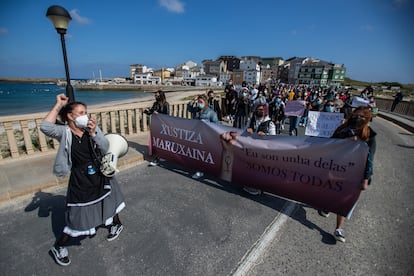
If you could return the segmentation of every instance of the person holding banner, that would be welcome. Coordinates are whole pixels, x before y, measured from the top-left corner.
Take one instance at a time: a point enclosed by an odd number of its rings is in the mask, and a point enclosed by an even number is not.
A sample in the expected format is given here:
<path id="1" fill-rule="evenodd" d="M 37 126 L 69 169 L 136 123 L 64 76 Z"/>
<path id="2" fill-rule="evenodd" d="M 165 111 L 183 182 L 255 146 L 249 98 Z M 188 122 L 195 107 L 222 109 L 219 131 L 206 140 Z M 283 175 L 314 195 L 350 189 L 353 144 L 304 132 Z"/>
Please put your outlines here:
<path id="1" fill-rule="evenodd" d="M 170 109 L 168 101 L 166 99 L 165 93 L 161 90 L 159 90 L 154 93 L 155 101 L 150 109 L 148 109 L 144 110 L 144 113 L 148 115 L 152 115 L 153 113 L 158 114 L 158 113 L 170 115 L 169 114 Z"/>
<path id="2" fill-rule="evenodd" d="M 267 108 L 266 104 L 259 104 L 251 118 L 249 126 L 245 131 L 250 134 L 256 133 L 260 136 L 271 135 L 276 135 L 276 129 L 274 123 L 268 115 Z M 252 195 L 259 195 L 263 192 L 261 190 L 245 186 L 243 189 L 247 192 Z"/>
<path id="3" fill-rule="evenodd" d="M 371 181 L 371 177 L 373 173 L 373 164 L 376 147 L 376 132 L 368 125 L 371 120 L 371 112 L 370 107 L 362 106 L 355 109 L 352 113 L 349 119 L 337 128 L 331 138 L 349 138 L 355 140 L 360 139 L 366 142 L 369 147 L 368 157 L 367 157 L 364 174 L 361 183 L 361 190 L 366 190 Z M 341 242 L 345 242 L 344 230 L 343 230 L 346 218 L 350 218 L 353 208 L 347 217 L 337 215 L 336 226 L 334 233 L 335 239 Z M 321 211 L 317 211 L 320 215 L 327 217 L 329 213 Z"/>
<path id="4" fill-rule="evenodd" d="M 259 104 L 256 108 L 254 113 L 251 118 L 249 126 L 246 130 L 247 132 L 251 134 L 256 133 L 261 136 L 268 135 L 276 135 L 276 131 L 274 122 L 271 119 L 268 115 L 267 106 L 266 104 Z"/>
<path id="5" fill-rule="evenodd" d="M 170 109 L 170 107 L 165 95 L 164 91 L 160 90 L 159 90 L 154 94 L 155 98 L 155 101 L 150 109 L 148 109 L 144 110 L 144 113 L 148 115 L 157 114 L 164 114 L 169 115 Z M 155 156 L 152 161 L 149 162 L 149 166 L 157 166 L 159 162 L 159 157 Z"/>
<path id="6" fill-rule="evenodd" d="M 68 185 L 66 197 L 65 226 L 62 233 L 50 250 L 55 260 L 59 265 L 66 266 L 70 264 L 67 247 L 70 237 L 89 236 L 95 235 L 97 228 L 103 225 L 107 227 L 109 231 L 106 239 L 110 241 L 115 240 L 124 228 L 117 214 L 125 207 L 124 198 L 116 179 L 104 176 L 100 170 L 101 157 L 109 148 L 109 142 L 97 125 L 96 119 L 88 116 L 86 104 L 79 102 L 68 102 L 69 98 L 60 93 L 56 98 L 56 103 L 43 120 L 40 127 L 41 131 L 47 136 L 59 140 L 59 145 L 52 173 L 59 177 L 70 175 Z M 63 123 L 56 123 L 59 114 Z"/>
<path id="7" fill-rule="evenodd" d="M 188 106 L 189 110 L 188 111 L 194 114 L 194 119 L 203 120 L 217 124 L 218 122 L 218 117 L 215 111 L 209 107 L 209 105 L 207 95 L 203 94 L 201 94 L 196 97 L 193 101 L 197 100 L 197 108 L 193 105 L 189 104 Z M 193 174 L 192 178 L 194 179 L 198 179 L 204 176 L 204 173 L 202 172 L 197 171 L 197 172 Z"/>

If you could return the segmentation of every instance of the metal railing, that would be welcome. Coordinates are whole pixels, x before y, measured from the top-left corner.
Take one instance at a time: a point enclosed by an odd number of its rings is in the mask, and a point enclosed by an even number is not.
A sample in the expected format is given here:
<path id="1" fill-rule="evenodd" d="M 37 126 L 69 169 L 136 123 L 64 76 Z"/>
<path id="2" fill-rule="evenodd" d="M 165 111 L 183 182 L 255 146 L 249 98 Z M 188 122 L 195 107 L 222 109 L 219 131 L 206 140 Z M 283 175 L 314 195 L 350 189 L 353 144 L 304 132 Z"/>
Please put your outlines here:
<path id="1" fill-rule="evenodd" d="M 400 101 L 402 102 L 398 103 L 394 111 L 392 112 L 402 115 L 407 116 L 414 117 L 414 102 L 408 101 Z M 376 105 L 380 111 L 385 111 L 390 112 L 392 106 L 393 100 L 391 99 L 377 98 L 375 99 Z"/>

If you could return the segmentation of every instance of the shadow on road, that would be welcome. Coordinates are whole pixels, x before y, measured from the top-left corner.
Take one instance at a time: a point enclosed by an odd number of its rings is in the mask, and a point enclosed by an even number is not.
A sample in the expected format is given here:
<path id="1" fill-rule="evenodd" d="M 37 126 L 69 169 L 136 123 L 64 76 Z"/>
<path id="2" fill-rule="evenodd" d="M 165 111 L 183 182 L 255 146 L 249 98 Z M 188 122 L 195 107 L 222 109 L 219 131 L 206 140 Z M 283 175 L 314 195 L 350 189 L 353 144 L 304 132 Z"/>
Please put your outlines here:
<path id="1" fill-rule="evenodd" d="M 61 195 L 55 195 L 50 193 L 40 192 L 36 192 L 31 201 L 24 209 L 25 212 L 30 212 L 34 211 L 38 208 L 38 217 L 51 217 L 51 224 L 53 233 L 56 239 L 60 237 L 66 224 L 65 221 L 65 212 L 66 208 L 65 201 L 65 196 Z M 81 241 L 87 237 L 79 237 L 77 238 L 70 238 L 69 246 L 77 245 L 81 245 Z"/>

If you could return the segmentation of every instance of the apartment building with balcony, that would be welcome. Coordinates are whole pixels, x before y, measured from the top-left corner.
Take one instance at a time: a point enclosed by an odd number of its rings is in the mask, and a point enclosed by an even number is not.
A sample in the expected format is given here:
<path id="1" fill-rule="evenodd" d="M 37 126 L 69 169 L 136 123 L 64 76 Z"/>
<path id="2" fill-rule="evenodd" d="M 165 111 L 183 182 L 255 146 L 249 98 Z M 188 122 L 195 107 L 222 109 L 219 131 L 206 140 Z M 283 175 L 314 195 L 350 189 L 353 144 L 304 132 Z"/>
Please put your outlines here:
<path id="1" fill-rule="evenodd" d="M 302 61 L 302 65 L 300 67 L 299 72 L 297 76 L 297 83 L 300 84 L 316 85 L 323 86 L 332 86 L 336 87 L 341 86 L 344 80 L 346 70 L 344 66 L 340 64 L 335 64 L 321 60 L 311 58 L 307 58 Z"/>
<path id="2" fill-rule="evenodd" d="M 133 81 L 135 79 L 135 75 L 138 74 L 140 74 L 147 73 L 148 69 L 147 66 L 140 64 L 134 64 L 130 65 L 130 77 Z"/>

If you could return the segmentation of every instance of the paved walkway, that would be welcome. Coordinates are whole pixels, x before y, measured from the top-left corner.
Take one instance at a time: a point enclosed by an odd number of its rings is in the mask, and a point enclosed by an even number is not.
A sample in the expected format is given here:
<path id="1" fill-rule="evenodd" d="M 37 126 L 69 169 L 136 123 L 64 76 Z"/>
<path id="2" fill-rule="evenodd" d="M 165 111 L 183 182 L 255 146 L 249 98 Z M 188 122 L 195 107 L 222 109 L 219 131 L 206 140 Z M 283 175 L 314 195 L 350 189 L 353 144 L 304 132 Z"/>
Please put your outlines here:
<path id="1" fill-rule="evenodd" d="M 30 196 L 36 192 L 50 188 L 63 186 L 67 184 L 67 178 L 59 179 L 53 175 L 52 170 L 56 152 L 28 157 L 19 158 L 18 160 L 2 160 L 0 164 L 0 203 L 4 203 L 22 196 Z M 144 133 L 127 137 L 129 145 L 128 153 L 118 161 L 118 169 L 123 170 L 132 167 L 146 160 L 148 156 L 149 131 Z M 393 122 L 414 133 L 414 118 L 399 115 L 395 113 L 380 112 L 378 116 Z"/>

